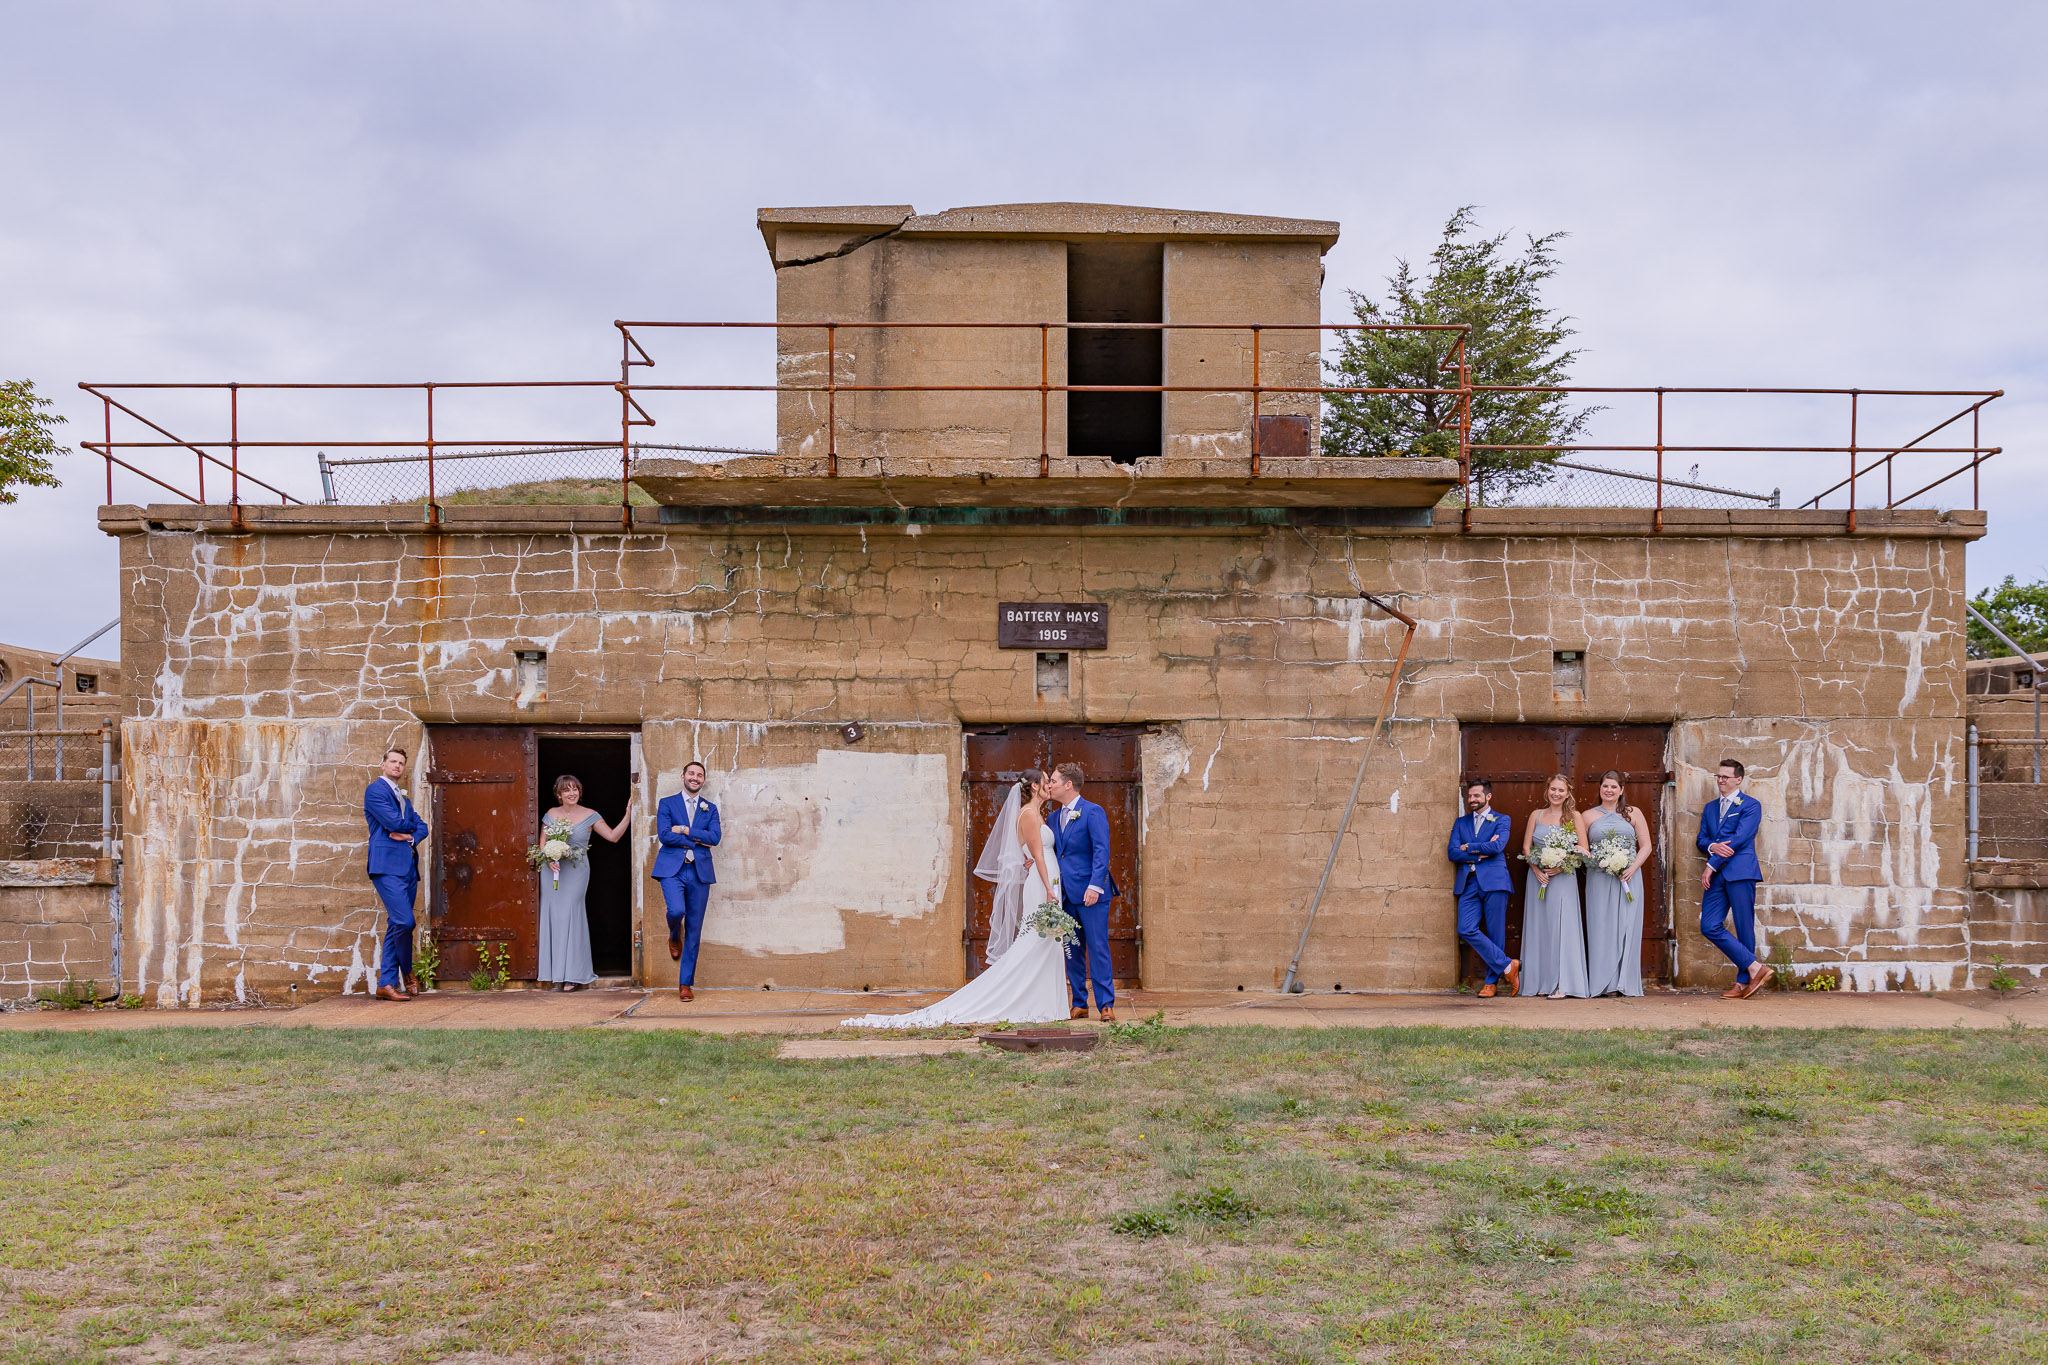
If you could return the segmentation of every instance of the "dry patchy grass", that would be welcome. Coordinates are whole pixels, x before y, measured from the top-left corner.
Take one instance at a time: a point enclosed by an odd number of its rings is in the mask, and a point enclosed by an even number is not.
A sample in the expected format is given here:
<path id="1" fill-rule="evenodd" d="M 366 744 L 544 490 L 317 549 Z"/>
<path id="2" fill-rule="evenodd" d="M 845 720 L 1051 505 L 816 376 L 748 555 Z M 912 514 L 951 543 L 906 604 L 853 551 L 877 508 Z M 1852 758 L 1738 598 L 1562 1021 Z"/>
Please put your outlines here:
<path id="1" fill-rule="evenodd" d="M 2042 1285 L 2048 1280 L 2048 1055 L 2037 1033 L 1607 1033 L 1123 1029 L 1094 1055 L 777 1062 L 773 1040 L 666 1033 L 340 1033 L 250 1028 L 0 1038 L 1 1360 L 1239 1361 L 2036 1361 L 2048 1354 Z"/>

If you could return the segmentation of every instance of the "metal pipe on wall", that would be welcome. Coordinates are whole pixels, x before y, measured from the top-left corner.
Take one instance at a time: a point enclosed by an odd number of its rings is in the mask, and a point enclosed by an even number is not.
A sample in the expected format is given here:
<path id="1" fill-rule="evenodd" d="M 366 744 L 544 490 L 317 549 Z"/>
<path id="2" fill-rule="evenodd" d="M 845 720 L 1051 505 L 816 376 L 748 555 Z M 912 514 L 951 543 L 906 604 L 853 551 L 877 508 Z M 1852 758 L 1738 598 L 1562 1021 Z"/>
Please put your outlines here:
<path id="1" fill-rule="evenodd" d="M 1979 860 L 1979 739 L 1977 726 L 1971 723 L 1967 728 L 1966 798 L 1967 862 L 1974 863 Z"/>

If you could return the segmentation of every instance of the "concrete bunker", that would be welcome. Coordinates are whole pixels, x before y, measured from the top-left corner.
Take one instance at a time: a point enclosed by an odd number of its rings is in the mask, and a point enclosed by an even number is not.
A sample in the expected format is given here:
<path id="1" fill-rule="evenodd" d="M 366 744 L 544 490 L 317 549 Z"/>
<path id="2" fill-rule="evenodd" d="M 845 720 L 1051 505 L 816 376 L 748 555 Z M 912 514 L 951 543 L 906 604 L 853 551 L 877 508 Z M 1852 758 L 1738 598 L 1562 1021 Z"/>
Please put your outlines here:
<path id="1" fill-rule="evenodd" d="M 1698 890 L 1682 816 L 1706 799 L 1716 759 L 1739 756 L 1767 807 L 1772 883 L 1759 919 L 1800 960 L 1849 964 L 1854 984 L 1961 985 L 1975 969 L 1963 833 L 1963 555 L 1985 524 L 1974 510 L 1456 506 L 1457 459 L 1324 457 L 1317 429 L 1321 262 L 1334 222 L 1046 203 L 916 213 L 906 206 L 761 210 L 777 286 L 774 454 L 636 450 L 637 426 L 590 443 L 655 506 L 421 502 L 109 504 L 100 526 L 121 542 L 125 988 L 168 1004 L 362 987 L 378 917 L 360 868 L 362 778 L 394 739 L 433 758 L 415 772 L 415 803 L 482 802 L 557 765 L 598 761 L 567 745 L 624 743 L 642 800 L 630 858 L 638 979 L 660 979 L 643 946 L 666 933 L 643 871 L 652 806 L 700 759 L 727 825 L 699 982 L 747 986 L 953 986 L 971 969 L 977 920 L 969 867 L 989 785 L 1070 743 L 1096 752 L 1123 805 L 1132 890 L 1121 958 L 1148 988 L 1272 988 L 1291 955 L 1402 638 L 1362 594 L 1407 604 L 1421 623 L 1358 811 L 1344 834 L 1302 972 L 1310 987 L 1445 989 L 1459 976 L 1444 840 L 1462 776 L 1506 727 L 1657 735 L 1637 769 L 1660 790 L 1669 923 L 1650 975 L 1715 986 L 1721 968 L 1685 930 Z M 1102 643 L 1002 639 L 1006 607 L 1100 620 Z M 436 817 L 476 883 L 531 875 L 484 838 L 459 849 L 460 809 Z M 630 362 L 648 326 L 627 324 L 627 407 L 660 419 L 662 393 Z M 1160 378 L 1092 394 L 1076 375 Z M 545 654 L 546 677 L 520 675 L 515 649 Z M 517 731 L 518 766 L 479 736 Z M 448 911 L 442 929 L 503 929 Z M 506 805 L 530 823 L 538 792 Z M 456 853 L 427 874 L 454 885 Z"/>

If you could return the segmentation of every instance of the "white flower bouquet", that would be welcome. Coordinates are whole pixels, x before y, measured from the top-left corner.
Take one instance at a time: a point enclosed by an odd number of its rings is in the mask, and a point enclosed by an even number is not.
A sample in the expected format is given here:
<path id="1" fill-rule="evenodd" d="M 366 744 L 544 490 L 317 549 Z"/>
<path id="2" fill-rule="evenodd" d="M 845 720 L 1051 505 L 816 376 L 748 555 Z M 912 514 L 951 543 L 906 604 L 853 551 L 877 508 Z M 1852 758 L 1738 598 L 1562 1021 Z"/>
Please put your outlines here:
<path id="1" fill-rule="evenodd" d="M 1632 835 L 1609 834 L 1591 846 L 1590 855 L 1593 865 L 1610 875 L 1620 878 L 1624 877 L 1634 860 L 1636 852 L 1636 843 Z M 1633 903 L 1633 893 L 1625 880 L 1623 886 L 1626 901 Z"/>
<path id="2" fill-rule="evenodd" d="M 564 820 L 556 818 L 544 822 L 540 842 L 527 851 L 527 862 L 537 868 L 544 863 L 551 867 L 553 889 L 559 889 L 559 872 L 561 862 L 582 862 L 585 858 L 585 850 L 572 843 L 572 827 Z"/>
<path id="3" fill-rule="evenodd" d="M 1574 872 L 1582 865 L 1583 860 L 1576 848 L 1576 836 L 1572 831 L 1559 827 L 1546 827 L 1540 839 L 1522 859 L 1534 869 L 1555 875 Z M 1547 885 L 1539 885 L 1539 899 L 1547 899 Z"/>
<path id="4" fill-rule="evenodd" d="M 1026 926 L 1043 937 L 1053 939 L 1065 945 L 1070 945 L 1078 941 L 1078 922 L 1055 901 L 1047 900 L 1026 918 Z"/>

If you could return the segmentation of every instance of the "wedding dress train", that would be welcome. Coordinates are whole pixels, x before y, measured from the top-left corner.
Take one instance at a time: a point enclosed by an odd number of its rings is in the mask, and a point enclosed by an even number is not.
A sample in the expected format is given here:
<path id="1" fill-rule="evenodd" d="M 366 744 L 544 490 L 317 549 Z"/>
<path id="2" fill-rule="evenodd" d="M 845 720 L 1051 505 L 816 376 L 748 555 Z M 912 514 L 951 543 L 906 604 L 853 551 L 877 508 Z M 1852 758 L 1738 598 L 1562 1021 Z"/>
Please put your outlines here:
<path id="1" fill-rule="evenodd" d="M 1049 1022 L 1069 1018 L 1069 992 L 1063 943 L 1035 932 L 1027 921 L 1043 902 L 1061 903 L 1057 863 L 1043 856 L 1044 829 L 1040 828 L 1041 862 L 1052 873 L 1053 887 L 1045 887 L 1015 833 L 1016 797 L 1013 793 L 975 873 L 997 882 L 997 907 L 991 918 L 991 961 L 985 970 L 966 985 L 933 1005 L 901 1014 L 870 1014 L 841 1021 L 844 1027 L 905 1029 L 964 1024 Z M 1001 842 L 1005 827 L 1011 832 L 1006 845 Z"/>

